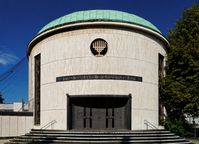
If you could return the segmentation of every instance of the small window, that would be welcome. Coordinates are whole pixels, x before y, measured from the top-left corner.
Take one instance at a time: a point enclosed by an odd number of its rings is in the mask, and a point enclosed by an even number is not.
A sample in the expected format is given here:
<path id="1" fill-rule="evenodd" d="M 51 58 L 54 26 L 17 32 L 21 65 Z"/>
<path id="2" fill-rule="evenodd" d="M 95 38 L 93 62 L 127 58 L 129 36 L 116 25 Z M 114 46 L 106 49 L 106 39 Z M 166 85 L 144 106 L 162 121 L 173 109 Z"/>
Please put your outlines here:
<path id="1" fill-rule="evenodd" d="M 158 65 L 159 69 L 158 67 L 159 71 L 158 69 L 159 78 L 163 78 L 164 74 L 164 56 L 160 54 L 159 55 L 159 67 Z"/>
<path id="2" fill-rule="evenodd" d="M 99 39 L 96 39 L 92 42 L 90 46 L 91 52 L 92 52 L 94 56 L 100 57 L 105 55 L 106 54 L 108 49 L 108 45 L 106 41 L 102 39 L 98 38 Z"/>
<path id="3" fill-rule="evenodd" d="M 159 53 L 158 60 L 158 70 L 159 84 L 159 92 L 161 88 L 161 83 L 162 79 L 164 76 L 164 56 L 160 54 Z M 163 103 L 161 99 L 161 95 L 159 93 L 159 124 L 162 125 L 162 122 L 164 118 L 164 107 Z"/>

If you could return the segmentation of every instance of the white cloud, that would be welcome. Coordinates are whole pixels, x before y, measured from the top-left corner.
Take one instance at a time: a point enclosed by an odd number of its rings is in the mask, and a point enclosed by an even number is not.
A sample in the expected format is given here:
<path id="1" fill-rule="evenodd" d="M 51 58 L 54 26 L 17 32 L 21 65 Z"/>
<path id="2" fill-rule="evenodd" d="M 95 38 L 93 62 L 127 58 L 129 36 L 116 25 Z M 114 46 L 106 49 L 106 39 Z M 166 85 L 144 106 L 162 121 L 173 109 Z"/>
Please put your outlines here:
<path id="1" fill-rule="evenodd" d="M 6 65 L 10 64 L 14 64 L 20 59 L 18 57 L 12 54 L 1 51 L 0 52 L 0 65 Z"/>

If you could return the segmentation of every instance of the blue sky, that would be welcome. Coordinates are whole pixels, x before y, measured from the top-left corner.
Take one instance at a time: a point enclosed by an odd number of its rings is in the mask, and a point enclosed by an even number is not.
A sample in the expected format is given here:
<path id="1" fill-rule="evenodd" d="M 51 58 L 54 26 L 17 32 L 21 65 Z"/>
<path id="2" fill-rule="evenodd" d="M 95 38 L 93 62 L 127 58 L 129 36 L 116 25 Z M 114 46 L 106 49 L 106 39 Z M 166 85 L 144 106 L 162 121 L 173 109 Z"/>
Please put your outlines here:
<path id="1" fill-rule="evenodd" d="M 135 14 L 144 18 L 152 23 L 166 36 L 169 29 L 173 27 L 177 19 L 179 19 L 184 9 L 189 7 L 199 0 L 0 0 L 0 79 L 2 74 L 17 63 L 21 59 L 26 56 L 26 52 L 27 46 L 30 41 L 39 31 L 44 25 L 53 20 L 57 18 L 75 11 L 93 9 L 108 9 L 119 10 Z M 8 78 L 0 81 L 0 91 L 3 95 L 6 103 L 10 103 L 16 101 L 21 101 L 23 98 L 27 103 L 28 99 L 28 81 L 27 58 Z"/>

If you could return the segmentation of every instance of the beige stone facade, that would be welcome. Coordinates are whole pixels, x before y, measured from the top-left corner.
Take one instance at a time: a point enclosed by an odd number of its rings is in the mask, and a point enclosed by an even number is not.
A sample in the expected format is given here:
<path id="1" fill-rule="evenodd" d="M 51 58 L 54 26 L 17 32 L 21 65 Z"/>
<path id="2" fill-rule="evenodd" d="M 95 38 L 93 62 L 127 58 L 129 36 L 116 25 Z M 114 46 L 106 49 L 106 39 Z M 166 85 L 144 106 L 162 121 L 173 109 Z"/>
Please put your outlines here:
<path id="1" fill-rule="evenodd" d="M 99 22 L 97 23 L 82 23 L 77 25 L 85 25 L 86 27 L 69 30 L 69 28 L 75 25 L 75 24 L 65 26 L 58 28 L 62 31 L 49 35 L 44 35 L 56 30 L 57 29 L 50 30 L 39 35 L 30 43 L 36 42 L 29 51 L 29 98 L 32 102 L 30 104 L 34 112 L 34 67 L 34 57 L 39 54 L 41 54 L 41 100 L 40 104 L 41 108 L 41 121 L 40 125 L 35 125 L 35 128 L 41 128 L 52 121 L 57 121 L 48 129 L 59 129 L 66 130 L 68 129 L 67 124 L 67 94 L 72 95 L 127 95 L 131 94 L 131 130 L 146 129 L 144 122 L 145 119 L 158 127 L 158 62 L 158 55 L 166 56 L 166 47 L 167 41 L 162 35 L 149 29 L 131 24 L 121 24 L 117 22 Z M 142 82 L 123 80 L 78 80 L 57 82 L 56 77 L 75 75 L 85 75 L 88 74 L 111 74 L 137 76 L 142 77 Z M 108 44 L 108 50 L 105 56 L 97 57 L 93 55 L 90 49 L 90 44 L 97 38 L 103 38 Z M 39 39 L 42 35 L 46 38 Z M 99 26 L 103 24 L 103 28 Z"/>

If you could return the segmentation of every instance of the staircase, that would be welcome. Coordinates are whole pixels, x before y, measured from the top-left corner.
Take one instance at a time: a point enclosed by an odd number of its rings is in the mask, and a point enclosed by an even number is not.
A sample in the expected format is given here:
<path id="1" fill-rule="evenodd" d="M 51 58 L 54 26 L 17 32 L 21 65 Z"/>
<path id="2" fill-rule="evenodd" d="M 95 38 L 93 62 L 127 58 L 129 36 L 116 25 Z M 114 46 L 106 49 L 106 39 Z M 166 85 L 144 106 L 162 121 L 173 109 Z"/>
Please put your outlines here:
<path id="1" fill-rule="evenodd" d="M 106 144 L 110 143 L 115 144 L 128 144 L 132 143 L 141 144 L 162 144 L 160 143 L 169 144 L 190 144 L 190 142 L 185 139 L 175 135 L 172 133 L 168 131 L 162 130 L 150 130 L 128 131 L 92 131 L 94 132 L 88 131 L 75 131 L 53 130 L 40 130 L 32 129 L 31 132 L 23 136 L 17 137 L 11 140 L 10 140 L 9 144 L 30 144 L 34 143 L 39 144 L 48 144 L 52 143 L 67 144 L 86 144 L 90 143 L 95 144 Z"/>

